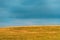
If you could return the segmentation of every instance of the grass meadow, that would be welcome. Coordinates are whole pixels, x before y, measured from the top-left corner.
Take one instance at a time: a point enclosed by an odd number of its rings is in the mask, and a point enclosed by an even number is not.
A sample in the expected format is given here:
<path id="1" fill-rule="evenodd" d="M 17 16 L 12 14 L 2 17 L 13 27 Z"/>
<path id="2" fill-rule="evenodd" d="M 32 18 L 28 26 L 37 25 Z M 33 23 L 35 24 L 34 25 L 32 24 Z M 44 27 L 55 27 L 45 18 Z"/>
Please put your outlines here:
<path id="1" fill-rule="evenodd" d="M 32 26 L 20 27 L 12 27 L 14 26 L 10 27 L 0 28 L 0 40 L 60 40 L 60 26 Z"/>

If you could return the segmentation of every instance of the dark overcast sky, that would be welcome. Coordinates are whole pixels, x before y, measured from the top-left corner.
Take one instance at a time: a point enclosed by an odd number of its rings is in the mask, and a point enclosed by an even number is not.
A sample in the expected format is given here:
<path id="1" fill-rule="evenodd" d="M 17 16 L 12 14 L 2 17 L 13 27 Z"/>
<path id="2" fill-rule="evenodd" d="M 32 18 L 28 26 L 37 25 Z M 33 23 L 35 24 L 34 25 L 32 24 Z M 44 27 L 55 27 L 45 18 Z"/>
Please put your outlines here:
<path id="1" fill-rule="evenodd" d="M 0 22 L 9 22 L 14 19 L 49 19 L 47 18 L 53 19 L 57 19 L 58 18 L 59 20 L 60 16 L 60 0 L 0 0 Z"/>

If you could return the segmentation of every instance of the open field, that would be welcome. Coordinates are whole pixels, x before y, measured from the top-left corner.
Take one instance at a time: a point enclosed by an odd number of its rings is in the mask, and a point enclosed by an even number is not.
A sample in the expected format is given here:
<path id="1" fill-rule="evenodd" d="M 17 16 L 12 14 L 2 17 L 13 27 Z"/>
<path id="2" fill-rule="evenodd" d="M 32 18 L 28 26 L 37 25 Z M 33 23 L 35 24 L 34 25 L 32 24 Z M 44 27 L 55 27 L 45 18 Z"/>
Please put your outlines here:
<path id="1" fill-rule="evenodd" d="M 32 27 L 25 26 L 27 27 L 12 27 L 0 28 L 0 40 L 60 40 L 60 26 L 33 26 L 35 27 L 31 26 Z"/>

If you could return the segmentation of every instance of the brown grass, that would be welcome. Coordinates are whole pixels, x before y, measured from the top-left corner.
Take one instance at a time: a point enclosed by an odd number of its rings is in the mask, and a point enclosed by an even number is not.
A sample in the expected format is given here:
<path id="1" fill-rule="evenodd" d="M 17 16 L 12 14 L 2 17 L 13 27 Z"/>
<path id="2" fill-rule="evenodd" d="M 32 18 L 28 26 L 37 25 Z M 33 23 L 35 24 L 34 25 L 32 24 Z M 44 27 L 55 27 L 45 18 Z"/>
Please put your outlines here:
<path id="1" fill-rule="evenodd" d="M 0 40 L 60 40 L 60 26 L 32 26 L 28 27 L 30 26 L 27 26 L 23 27 L 10 27 L 4 28 L 0 28 Z"/>

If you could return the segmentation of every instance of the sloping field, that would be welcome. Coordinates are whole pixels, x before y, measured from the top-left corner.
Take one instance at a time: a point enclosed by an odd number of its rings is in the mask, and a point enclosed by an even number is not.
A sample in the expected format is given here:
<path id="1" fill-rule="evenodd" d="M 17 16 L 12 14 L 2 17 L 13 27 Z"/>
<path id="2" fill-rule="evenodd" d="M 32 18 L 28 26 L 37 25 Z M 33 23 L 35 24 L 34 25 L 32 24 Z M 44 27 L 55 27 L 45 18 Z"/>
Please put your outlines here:
<path id="1" fill-rule="evenodd" d="M 28 26 L 24 27 L 12 27 L 0 28 L 0 40 L 60 40 L 60 26 Z"/>

